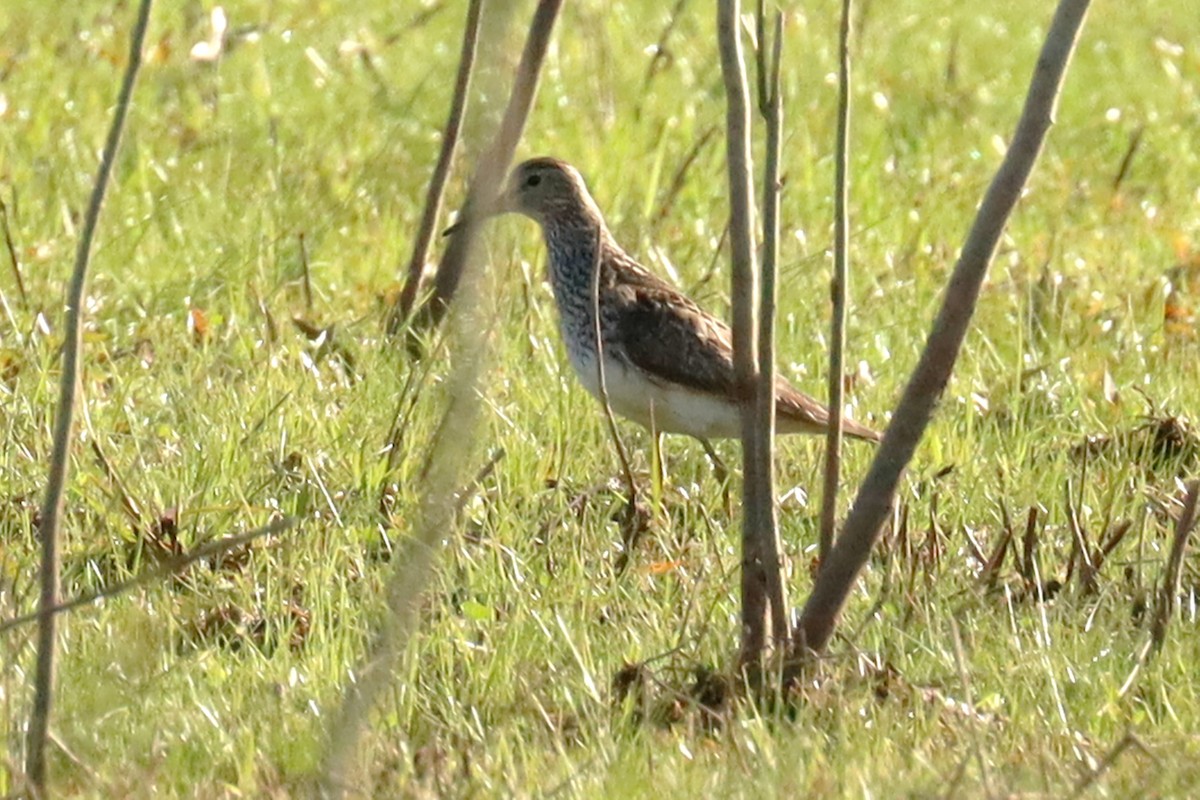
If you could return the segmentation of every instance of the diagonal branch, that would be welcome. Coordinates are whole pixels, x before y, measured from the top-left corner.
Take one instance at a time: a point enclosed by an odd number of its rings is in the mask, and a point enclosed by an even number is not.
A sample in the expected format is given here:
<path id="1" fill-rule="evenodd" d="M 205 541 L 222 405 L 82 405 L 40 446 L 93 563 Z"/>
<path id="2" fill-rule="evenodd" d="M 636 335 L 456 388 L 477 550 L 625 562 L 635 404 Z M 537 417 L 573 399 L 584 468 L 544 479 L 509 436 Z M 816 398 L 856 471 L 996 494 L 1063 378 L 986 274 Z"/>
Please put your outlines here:
<path id="1" fill-rule="evenodd" d="M 322 798 L 343 797 L 353 792 L 354 769 L 360 756 L 360 743 L 380 694 L 394 681 L 394 666 L 406 649 L 419 622 L 419 604 L 436 566 L 436 561 L 447 537 L 453 535 L 460 498 L 464 491 L 466 459 L 477 442 L 476 431 L 481 401 L 478 386 L 486 360 L 487 332 L 479 320 L 466 319 L 454 327 L 456 342 L 453 370 L 448 379 L 449 400 L 433 436 L 419 476 L 418 495 L 421 499 L 411 533 L 393 559 L 393 571 L 387 580 L 384 617 L 371 638 L 365 658 L 346 685 L 340 707 L 330 719 L 326 747 L 313 796 Z M 478 305 L 480 294 L 477 280 L 469 279 L 463 287 L 468 309 Z"/>
<path id="2" fill-rule="evenodd" d="M 58 615 L 100 600 L 120 595 L 137 588 L 155 583 L 169 576 L 183 572 L 199 561 L 218 555 L 248 544 L 258 539 L 283 532 L 296 525 L 296 518 L 284 517 L 251 531 L 210 541 L 195 547 L 192 551 L 165 559 L 159 566 L 122 581 L 91 591 L 67 601 L 62 602 L 49 609 L 50 614 Z M 16 616 L 0 622 L 0 634 L 39 619 L 44 612 L 40 610 Z"/>
<path id="3" fill-rule="evenodd" d="M 79 377 L 82 346 L 82 308 L 91 251 L 100 212 L 120 142 L 141 58 L 152 0 L 141 0 L 131 38 L 129 56 L 86 214 L 67 297 L 63 363 L 51 461 L 45 496 L 41 511 L 39 534 L 42 543 L 37 652 L 34 705 L 29 724 L 26 767 L 30 782 L 38 795 L 46 795 L 46 747 L 54 684 L 55 660 L 56 608 L 59 604 L 60 570 L 59 537 Z"/>
<path id="4" fill-rule="evenodd" d="M 1175 608 L 1180 587 L 1180 578 L 1186 545 L 1196 520 L 1197 497 L 1200 493 L 1200 479 L 1187 482 L 1183 507 L 1178 518 L 1168 558 L 1156 599 L 1153 618 L 1151 624 L 1151 642 L 1155 652 L 1161 650 L 1165 642 L 1166 629 Z"/>
<path id="5" fill-rule="evenodd" d="M 563 0 L 540 0 L 533 18 L 517 70 L 511 95 L 499 130 L 489 149 L 481 158 L 471 179 L 460 222 L 455 227 L 436 275 L 433 294 L 415 316 L 410 331 L 409 350 L 415 353 L 421 348 L 415 334 L 440 324 L 473 258 L 478 229 L 486 215 L 486 208 L 497 194 L 512 161 L 535 97 L 541 68 Z"/>
<path id="6" fill-rule="evenodd" d="M 461 49 L 459 64 L 451 107 L 443 135 L 440 153 L 428 186 L 423 214 L 414 244 L 407 271 L 407 279 L 400 296 L 388 319 L 388 332 L 394 336 L 411 312 L 417 296 L 434 234 L 453 157 L 460 137 L 462 122 L 466 112 L 479 35 L 479 26 L 484 0 L 470 0 Z"/>
<path id="7" fill-rule="evenodd" d="M 1040 55 L 1012 144 L 983 200 L 944 295 L 942 305 L 922 356 L 905 390 L 883 442 L 860 489 L 840 537 L 819 574 L 812 593 L 803 610 L 797 633 L 798 654 L 802 659 L 808 651 L 821 651 L 827 645 L 843 606 L 878 537 L 893 502 L 896 487 L 931 418 L 934 409 L 947 384 L 970 323 L 982 283 L 1000 237 L 1033 168 L 1053 120 L 1059 92 L 1089 5 L 1089 0 L 1060 0 Z"/>
<path id="8" fill-rule="evenodd" d="M 819 543 L 819 557 L 822 564 L 828 557 L 834 541 L 840 478 L 843 419 L 843 386 L 848 269 L 848 214 L 850 85 L 851 81 L 849 43 L 851 32 L 852 0 L 843 0 L 839 39 L 839 93 L 836 142 L 834 247 L 834 269 L 831 284 L 831 302 L 832 312 L 828 383 L 829 409 Z"/>

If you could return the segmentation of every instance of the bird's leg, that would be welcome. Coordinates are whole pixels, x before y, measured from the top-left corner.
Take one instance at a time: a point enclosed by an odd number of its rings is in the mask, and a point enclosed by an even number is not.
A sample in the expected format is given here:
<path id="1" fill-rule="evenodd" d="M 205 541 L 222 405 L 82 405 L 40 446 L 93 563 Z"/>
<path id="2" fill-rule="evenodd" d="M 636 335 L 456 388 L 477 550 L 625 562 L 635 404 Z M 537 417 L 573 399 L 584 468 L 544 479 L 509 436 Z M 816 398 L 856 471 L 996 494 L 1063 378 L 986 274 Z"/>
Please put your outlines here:
<path id="1" fill-rule="evenodd" d="M 724 505 L 727 510 L 732 510 L 730 491 L 730 474 L 725 464 L 718 454 L 710 441 L 705 438 L 697 437 L 704 449 L 713 467 L 714 474 L 721 486 Z"/>
<path id="2" fill-rule="evenodd" d="M 652 473 L 651 484 L 653 504 L 656 512 L 661 510 L 664 496 L 667 478 L 665 459 L 664 441 L 662 432 L 656 431 L 652 437 L 651 456 L 651 469 Z"/>

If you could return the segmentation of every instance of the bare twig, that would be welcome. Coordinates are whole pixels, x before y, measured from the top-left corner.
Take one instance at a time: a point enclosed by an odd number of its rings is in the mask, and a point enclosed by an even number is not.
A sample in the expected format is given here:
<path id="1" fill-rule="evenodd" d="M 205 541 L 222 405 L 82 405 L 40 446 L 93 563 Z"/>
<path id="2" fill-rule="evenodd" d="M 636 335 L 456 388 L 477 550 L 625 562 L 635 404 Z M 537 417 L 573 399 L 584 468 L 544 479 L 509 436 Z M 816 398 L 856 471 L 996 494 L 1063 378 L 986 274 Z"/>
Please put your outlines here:
<path id="1" fill-rule="evenodd" d="M 819 542 L 819 558 L 823 564 L 832 549 L 836 523 L 840 477 L 843 417 L 843 382 L 848 271 L 849 223 L 848 215 L 850 83 L 850 48 L 852 0 L 843 0 L 839 39 L 839 92 L 836 142 L 835 146 L 834 229 L 834 266 L 830 289 L 832 313 L 828 381 L 828 396 L 829 420 L 827 433 Z"/>
<path id="2" fill-rule="evenodd" d="M 1117 172 L 1112 182 L 1111 187 L 1114 192 L 1119 190 L 1131 167 L 1135 156 L 1139 148 L 1144 132 L 1144 126 L 1139 126 L 1132 135 Z"/>
<path id="3" fill-rule="evenodd" d="M 388 333 L 394 335 L 411 312 L 418 294 L 430 248 L 435 231 L 453 158 L 461 133 L 462 123 L 466 113 L 479 35 L 479 26 L 484 0 L 470 0 L 463 37 L 455 86 L 451 107 L 443 134 L 439 156 L 427 189 L 423 213 L 408 265 L 406 282 L 387 322 Z"/>
<path id="4" fill-rule="evenodd" d="M 10 228 L 8 208 L 1 197 L 0 199 L 0 229 L 3 233 L 4 241 L 10 260 L 17 288 L 23 306 L 27 311 L 30 306 L 24 282 L 20 263 Z"/>
<path id="5" fill-rule="evenodd" d="M 669 14 L 667 23 L 662 30 L 656 43 L 652 49 L 653 55 L 647 67 L 641 89 L 640 96 L 644 98 L 648 93 L 652 80 L 674 60 L 667 46 L 668 41 L 682 15 L 687 0 L 676 0 Z"/>
<path id="6" fill-rule="evenodd" d="M 128 61 L 105 144 L 77 249 L 72 278 L 68 289 L 63 351 L 63 363 L 51 461 L 39 527 L 42 543 L 35 694 L 28 732 L 26 771 L 31 785 L 39 795 L 44 795 L 46 786 L 46 742 L 54 688 L 56 616 L 60 579 L 59 539 L 80 370 L 83 300 L 92 246 L 101 208 L 119 145 L 141 59 L 152 0 L 141 0 L 131 38 Z"/>
<path id="7" fill-rule="evenodd" d="M 535 96 L 541 67 L 563 0 L 539 0 L 517 70 L 511 95 L 499 130 L 489 149 L 481 158 L 472 177 L 462 211 L 462 218 L 451 237 L 436 275 L 433 294 L 417 314 L 410 329 L 409 348 L 411 352 L 419 352 L 420 344 L 416 334 L 439 323 L 444 316 L 469 265 L 473 263 L 477 230 L 499 190 L 502 181 L 509 169 Z"/>
<path id="8" fill-rule="evenodd" d="M 763 195 L 763 220 L 764 238 L 760 293 L 758 341 L 759 376 L 755 391 L 755 412 L 757 433 L 759 437 L 758 464 L 746 471 L 745 479 L 760 481 L 767 505 L 758 516 L 764 524 L 761 534 L 773 641 L 776 647 L 786 648 L 790 635 L 790 620 L 782 574 L 783 568 L 775 505 L 774 450 L 775 413 L 775 321 L 778 291 L 777 286 L 783 120 L 783 101 L 781 89 L 783 14 L 777 11 L 769 59 L 766 32 L 760 33 L 758 51 L 759 73 L 765 75 L 764 104 L 760 109 L 767 126 Z M 760 0 L 758 10 L 760 18 L 764 16 L 764 0 Z"/>
<path id="9" fill-rule="evenodd" d="M 485 356 L 486 337 L 477 321 L 464 320 L 462 326 L 455 326 L 459 347 L 455 355 L 455 368 L 448 380 L 449 402 L 435 432 L 420 474 L 417 496 L 421 499 L 412 536 L 402 543 L 404 551 L 393 558 L 394 570 L 386 585 L 386 613 L 353 680 L 347 684 L 342 704 L 331 720 L 319 780 L 314 793 L 319 798 L 343 797 L 353 791 L 353 768 L 368 717 L 379 696 L 392 679 L 394 665 L 407 646 L 416 625 L 418 604 L 432 573 L 441 543 L 454 529 L 457 497 L 461 497 L 466 459 L 474 443 L 480 400 L 477 387 Z M 465 285 L 468 307 L 473 307 L 480 293 L 471 279 Z"/>
<path id="10" fill-rule="evenodd" d="M 275 520 L 267 525 L 245 533 L 221 538 L 195 547 L 191 552 L 169 557 L 160 561 L 158 566 L 128 579 L 91 591 L 72 599 L 58 604 L 49 609 L 49 614 L 56 615 L 154 583 L 172 575 L 180 573 L 198 562 L 240 547 L 261 538 L 284 532 L 297 524 L 297 519 L 288 517 Z M 22 614 L 0 622 L 0 634 L 37 620 L 43 612 L 39 611 Z"/>
<path id="11" fill-rule="evenodd" d="M 822 651 L 830 639 L 842 607 L 886 520 L 901 476 L 925 430 L 948 381 L 970 323 L 984 277 L 1006 223 L 1036 161 L 1053 120 L 1057 98 L 1089 4 L 1089 0 L 1060 0 L 1033 75 L 1022 115 L 1009 150 L 985 196 L 944 295 L 939 314 L 918 365 L 907 386 L 886 435 L 855 500 L 840 537 L 817 578 L 816 585 L 803 610 L 797 637 L 800 657 L 807 651 Z"/>
<path id="12" fill-rule="evenodd" d="M 654 219 L 654 224 L 658 224 L 668 217 L 674 203 L 684 187 L 688 173 L 703 150 L 719 130 L 717 126 L 713 125 L 707 128 L 693 144 L 676 170 L 667 190 L 663 201 Z"/>
<path id="13" fill-rule="evenodd" d="M 1108 771 L 1120 756 L 1131 747 L 1135 747 L 1145 754 L 1153 756 L 1137 736 L 1131 732 L 1127 732 L 1103 757 L 1098 764 L 1077 782 L 1072 792 L 1069 796 L 1069 800 L 1076 800 L 1084 795 L 1093 784 Z"/>
<path id="14" fill-rule="evenodd" d="M 313 296 L 309 262 L 304 233 L 300 232 L 298 236 L 299 253 L 302 273 L 302 283 L 306 312 L 311 313 L 313 305 Z"/>
<path id="15" fill-rule="evenodd" d="M 1025 532 L 1023 536 L 1022 553 L 1020 564 L 1020 572 L 1028 586 L 1033 586 L 1040 571 L 1037 565 L 1038 525 L 1038 505 L 1033 505 L 1028 509 Z"/>
<path id="16" fill-rule="evenodd" d="M 1067 479 L 1064 491 L 1068 523 L 1072 533 L 1072 548 L 1063 582 L 1064 587 L 1069 584 L 1078 563 L 1080 592 L 1084 594 L 1090 594 L 1094 589 L 1096 567 L 1092 560 L 1092 550 L 1088 534 L 1079 519 L 1077 505 L 1073 495 L 1071 481 Z"/>
<path id="17" fill-rule="evenodd" d="M 1192 480 L 1187 485 L 1187 489 L 1181 512 L 1177 522 L 1162 582 L 1158 592 L 1151 628 L 1151 640 L 1155 651 L 1161 650 L 1165 640 L 1166 628 L 1173 613 L 1177 599 L 1183 562 L 1183 557 L 1188 538 L 1195 523 L 1197 496 L 1200 492 L 1200 480 Z"/>
<path id="18" fill-rule="evenodd" d="M 766 645 L 766 626 L 769 603 L 765 570 L 779 565 L 765 563 L 763 532 L 769 527 L 773 497 L 765 493 L 762 481 L 750 473 L 761 463 L 761 438 L 754 401 L 759 375 L 757 345 L 758 274 L 753 239 L 755 230 L 751 163 L 749 95 L 739 27 L 740 0 L 718 0 L 718 40 L 727 107 L 726 120 L 727 165 L 730 196 L 730 236 L 732 269 L 733 341 L 737 396 L 741 411 L 741 425 L 744 467 L 741 598 L 742 602 L 741 663 L 748 666 L 760 659 Z"/>

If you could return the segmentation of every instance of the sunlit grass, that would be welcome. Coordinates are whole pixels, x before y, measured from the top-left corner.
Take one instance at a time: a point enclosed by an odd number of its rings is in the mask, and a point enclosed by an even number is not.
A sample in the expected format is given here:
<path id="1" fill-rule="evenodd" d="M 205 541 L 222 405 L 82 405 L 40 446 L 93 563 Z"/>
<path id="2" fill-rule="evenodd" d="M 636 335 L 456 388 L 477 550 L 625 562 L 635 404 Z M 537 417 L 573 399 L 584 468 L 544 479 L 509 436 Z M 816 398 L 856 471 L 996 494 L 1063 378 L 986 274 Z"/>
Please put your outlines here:
<path id="1" fill-rule="evenodd" d="M 568 372 L 533 226 L 511 217 L 492 223 L 482 322 L 491 349 L 472 473 L 502 446 L 495 470 L 466 502 L 423 607 L 421 628 L 372 724 L 363 755 L 363 793 L 768 796 L 1066 794 L 1129 731 L 1139 739 L 1097 780 L 1096 794 L 1182 796 L 1198 781 L 1195 606 L 1187 601 L 1162 654 L 1126 685 L 1146 634 L 1136 613 L 1159 577 L 1175 477 L 1196 465 L 1105 445 L 1085 465 L 1069 451 L 1085 438 L 1133 430 L 1145 415 L 1192 417 L 1200 397 L 1195 324 L 1196 272 L 1168 273 L 1199 237 L 1200 22 L 1184 0 L 1146 4 L 1097 5 L 1085 31 L 1049 142 L 994 265 L 957 373 L 902 491 L 908 535 L 875 558 L 821 674 L 803 687 L 795 714 L 763 717 L 743 707 L 715 731 L 686 708 L 672 726 L 672 691 L 688 691 L 696 666 L 727 666 L 737 638 L 737 524 L 698 445 L 669 440 L 670 484 L 662 514 L 625 575 L 615 576 L 620 499 L 605 487 L 618 470 L 599 412 Z M 161 5 L 101 228 L 89 294 L 85 398 L 66 516 L 65 593 L 93 589 L 152 565 L 156 550 L 252 529 L 279 512 L 303 519 L 300 528 L 170 582 L 66 615 L 56 715 L 55 784 L 61 794 L 255 796 L 297 792 L 317 767 L 324 728 L 379 616 L 392 546 L 415 522 L 420 461 L 442 406 L 451 353 L 416 366 L 381 337 L 382 312 L 407 255 L 451 89 L 462 11 L 455 4 L 229 3 L 235 43 L 215 65 L 190 60 L 191 45 L 207 38 L 207 9 Z M 855 48 L 850 345 L 853 413 L 881 426 L 918 354 L 958 246 L 1012 131 L 1050 10 L 1031 1 L 985 10 L 940 3 L 870 4 Z M 0 259 L 0 616 L 30 610 L 36 550 L 31 522 L 43 486 L 57 371 L 62 288 L 121 67 L 129 10 L 9 2 L 0 53 L 0 179 L 31 305 L 22 305 L 4 252 Z M 646 78 L 670 4 L 567 4 L 521 155 L 552 153 L 578 165 L 625 246 L 723 315 L 728 309 L 727 260 L 713 253 L 724 226 L 723 111 L 711 13 L 690 3 L 666 44 L 671 58 Z M 824 383 L 837 8 L 789 8 L 780 370 L 816 393 Z M 1098 595 L 1082 598 L 1074 581 L 1049 604 L 1032 603 L 1010 559 L 993 594 L 984 592 L 965 531 L 990 553 L 1010 516 L 1019 545 L 1030 506 L 1040 506 L 1040 572 L 1061 580 L 1071 548 L 1066 483 L 1094 542 L 1120 519 L 1134 524 L 1101 573 Z M 820 442 L 780 442 L 781 519 L 794 598 L 804 598 L 815 541 Z M 32 652 L 24 630 L 4 640 L 0 794 L 18 787 Z M 523 3 L 478 85 L 465 151 L 477 155 L 498 112 L 528 10 Z M 616 702 L 611 680 L 623 666 L 651 660 L 648 706 Z M 417 391 L 392 474 L 384 450 L 394 419 Z M 669 203 L 668 189 L 692 146 L 717 125 Z M 648 436 L 624 426 L 639 469 L 646 470 Z M 305 307 L 299 236 L 304 234 L 315 301 Z M 304 335 L 292 317 L 329 331 L 340 351 Z M 861 477 L 870 452 L 849 449 L 847 481 Z M 1119 187 L 1113 183 L 1136 132 L 1142 140 Z M 461 200 L 464 159 L 451 185 L 450 208 Z"/>

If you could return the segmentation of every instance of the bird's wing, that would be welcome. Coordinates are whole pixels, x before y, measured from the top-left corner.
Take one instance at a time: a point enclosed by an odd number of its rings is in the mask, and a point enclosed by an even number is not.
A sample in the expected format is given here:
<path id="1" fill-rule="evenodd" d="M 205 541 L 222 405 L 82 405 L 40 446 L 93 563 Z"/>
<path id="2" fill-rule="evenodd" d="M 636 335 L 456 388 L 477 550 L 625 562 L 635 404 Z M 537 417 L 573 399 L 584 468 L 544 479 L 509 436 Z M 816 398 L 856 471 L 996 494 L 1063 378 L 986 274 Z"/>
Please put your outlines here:
<path id="1" fill-rule="evenodd" d="M 614 316 L 613 328 L 620 332 L 620 344 L 627 358 L 654 382 L 675 384 L 700 392 L 734 398 L 735 384 L 731 333 L 727 325 L 703 311 L 694 302 L 651 273 L 639 269 L 623 273 L 620 279 L 606 287 L 603 307 Z"/>
<path id="2" fill-rule="evenodd" d="M 727 397 L 732 400 L 737 396 L 731 330 L 725 323 L 709 314 L 669 284 L 638 265 L 632 264 L 605 282 L 603 306 L 615 316 L 613 328 L 621 332 L 621 345 L 627 358 L 653 381 L 676 384 L 696 391 Z M 829 412 L 823 404 L 792 386 L 784 377 L 778 377 L 776 384 L 776 410 L 782 427 L 813 432 L 824 432 L 829 422 Z M 849 437 L 878 441 L 879 433 L 849 419 L 843 419 L 843 430 Z"/>

